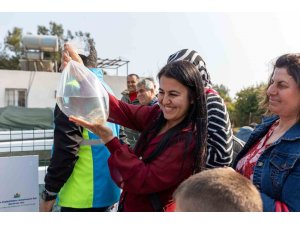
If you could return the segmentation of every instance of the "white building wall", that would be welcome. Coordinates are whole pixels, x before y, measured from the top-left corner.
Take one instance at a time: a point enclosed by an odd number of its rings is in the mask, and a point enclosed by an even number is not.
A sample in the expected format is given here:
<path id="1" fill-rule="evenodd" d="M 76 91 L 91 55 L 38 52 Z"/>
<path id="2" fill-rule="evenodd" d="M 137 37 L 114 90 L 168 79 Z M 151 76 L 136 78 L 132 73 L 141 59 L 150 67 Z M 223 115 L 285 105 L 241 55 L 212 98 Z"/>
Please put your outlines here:
<path id="1" fill-rule="evenodd" d="M 32 83 L 29 93 L 28 98 L 28 103 L 27 108 L 42 108 L 49 107 L 53 108 L 56 100 L 54 96 L 59 76 L 59 73 L 41 72 L 22 71 L 4 70 L 0 70 L 0 107 L 4 107 L 7 106 L 5 100 L 5 88 L 23 88 L 28 90 L 31 79 Z"/>
<path id="2" fill-rule="evenodd" d="M 59 79 L 61 73 L 45 72 L 17 71 L 13 70 L 0 70 L 0 107 L 4 107 L 7 106 L 5 100 L 5 88 L 17 88 L 28 89 L 29 85 L 31 79 L 33 79 L 32 85 L 29 92 L 27 108 L 43 108 L 48 107 L 53 108 L 56 102 L 55 93 Z M 113 90 L 116 96 L 119 98 L 121 97 L 121 93 L 126 87 L 126 76 L 104 76 L 104 79 Z"/>

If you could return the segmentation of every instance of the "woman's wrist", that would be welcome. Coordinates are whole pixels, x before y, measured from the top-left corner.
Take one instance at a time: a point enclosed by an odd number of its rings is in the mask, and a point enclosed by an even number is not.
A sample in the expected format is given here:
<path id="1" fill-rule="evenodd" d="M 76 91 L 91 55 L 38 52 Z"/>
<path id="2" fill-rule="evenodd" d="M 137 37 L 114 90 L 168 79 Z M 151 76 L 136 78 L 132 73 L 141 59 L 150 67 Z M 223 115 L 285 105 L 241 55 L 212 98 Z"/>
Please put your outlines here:
<path id="1" fill-rule="evenodd" d="M 102 138 L 102 139 L 104 143 L 105 144 L 109 142 L 113 139 L 114 139 L 114 136 L 109 136 L 106 138 Z"/>

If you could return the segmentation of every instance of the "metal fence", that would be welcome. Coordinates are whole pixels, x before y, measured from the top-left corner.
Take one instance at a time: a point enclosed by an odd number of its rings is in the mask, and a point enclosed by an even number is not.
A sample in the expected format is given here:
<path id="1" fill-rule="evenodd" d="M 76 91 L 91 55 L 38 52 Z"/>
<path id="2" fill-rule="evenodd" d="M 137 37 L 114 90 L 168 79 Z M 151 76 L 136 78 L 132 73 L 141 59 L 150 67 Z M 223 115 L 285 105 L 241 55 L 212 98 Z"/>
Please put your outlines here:
<path id="1" fill-rule="evenodd" d="M 0 157 L 9 156 L 35 155 L 39 155 L 39 165 L 48 165 L 51 155 L 51 151 L 53 143 L 53 129 L 37 129 L 33 130 L 0 130 Z"/>

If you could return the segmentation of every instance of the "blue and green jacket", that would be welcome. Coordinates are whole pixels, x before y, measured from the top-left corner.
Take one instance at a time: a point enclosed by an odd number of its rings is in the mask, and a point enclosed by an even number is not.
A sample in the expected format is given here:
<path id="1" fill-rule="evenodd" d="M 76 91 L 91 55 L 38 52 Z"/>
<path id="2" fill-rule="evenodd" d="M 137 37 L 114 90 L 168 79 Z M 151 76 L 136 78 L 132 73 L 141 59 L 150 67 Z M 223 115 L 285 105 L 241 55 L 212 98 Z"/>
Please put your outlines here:
<path id="1" fill-rule="evenodd" d="M 47 171 L 45 178 L 45 187 L 47 191 L 58 193 L 58 205 L 66 207 L 77 208 L 97 208 L 110 206 L 119 201 L 120 190 L 111 178 L 107 162 L 110 154 L 105 145 L 101 143 L 98 136 L 87 130 L 69 121 L 67 116 L 56 105 L 54 113 L 54 122 L 55 126 L 54 133 L 54 140 L 52 156 Z M 95 68 L 92 71 L 99 79 L 110 93 L 112 92 L 108 85 L 103 82 L 103 75 L 101 69 Z M 119 136 L 119 125 L 107 122 L 107 126 L 111 128 L 115 136 Z"/>

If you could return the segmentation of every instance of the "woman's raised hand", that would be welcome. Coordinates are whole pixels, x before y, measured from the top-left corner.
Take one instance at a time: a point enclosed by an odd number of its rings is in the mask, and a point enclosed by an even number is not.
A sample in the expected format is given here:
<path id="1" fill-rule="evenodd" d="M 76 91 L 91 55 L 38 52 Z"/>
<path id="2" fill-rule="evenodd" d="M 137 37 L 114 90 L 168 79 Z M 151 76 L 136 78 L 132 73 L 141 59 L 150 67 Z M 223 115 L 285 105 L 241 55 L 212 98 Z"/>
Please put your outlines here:
<path id="1" fill-rule="evenodd" d="M 69 60 L 70 62 L 70 58 L 71 59 L 79 63 L 83 64 L 83 62 L 81 58 L 71 45 L 69 43 L 65 43 L 67 44 L 64 44 L 64 52 L 65 50 L 68 54 L 67 60 L 68 58 Z"/>
<path id="2" fill-rule="evenodd" d="M 64 48 L 62 52 L 61 61 L 61 65 L 60 70 L 62 71 L 66 66 L 70 60 L 73 60 L 79 63 L 83 64 L 83 62 L 81 58 L 69 43 L 65 43 L 64 46 Z"/>
<path id="3" fill-rule="evenodd" d="M 98 124 L 93 124 L 82 119 L 73 116 L 69 116 L 69 121 L 73 122 L 78 125 L 86 128 L 91 131 L 95 134 L 99 136 L 105 144 L 114 138 L 112 131 L 112 130 L 104 125 Z"/>

